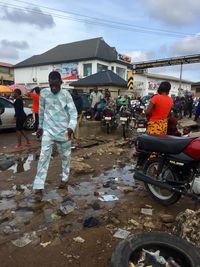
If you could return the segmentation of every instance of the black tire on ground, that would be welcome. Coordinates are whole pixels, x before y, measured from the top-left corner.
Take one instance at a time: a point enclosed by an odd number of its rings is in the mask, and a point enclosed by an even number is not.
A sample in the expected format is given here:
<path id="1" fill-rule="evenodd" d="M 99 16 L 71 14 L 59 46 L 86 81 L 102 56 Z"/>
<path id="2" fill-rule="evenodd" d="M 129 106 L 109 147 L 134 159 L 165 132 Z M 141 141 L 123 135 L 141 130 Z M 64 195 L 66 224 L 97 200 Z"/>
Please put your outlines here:
<path id="1" fill-rule="evenodd" d="M 172 255 L 167 255 L 173 257 L 176 262 L 182 267 L 200 267 L 200 254 L 199 250 L 189 243 L 181 239 L 176 236 L 165 233 L 152 232 L 150 233 L 145 233 L 133 235 L 124 240 L 118 244 L 115 250 L 112 255 L 111 262 L 111 267 L 129 267 L 129 263 L 130 259 L 134 264 L 134 256 L 136 256 L 135 259 L 137 263 L 137 254 L 139 258 L 139 252 L 144 248 L 148 249 L 153 248 L 154 245 L 156 249 L 162 248 L 171 251 Z M 180 261 L 181 262 L 177 262 L 176 256 Z"/>
<path id="2" fill-rule="evenodd" d="M 181 194 L 176 193 L 172 193 L 170 198 L 166 199 L 162 199 L 155 195 L 152 191 L 148 183 L 144 183 L 145 185 L 145 187 L 154 200 L 155 200 L 159 203 L 165 206 L 169 206 L 175 203 L 180 199 L 181 195 Z M 144 171 L 146 175 L 148 170 L 148 169 L 151 164 L 157 163 L 157 160 L 155 159 L 151 160 L 148 160 L 145 165 L 144 167 Z M 173 178 L 174 176 L 174 181 L 176 181 L 178 180 L 175 173 L 173 172 L 172 171 Z"/>
<path id="3" fill-rule="evenodd" d="M 34 121 L 32 115 L 29 115 L 29 117 L 28 115 L 24 124 L 24 129 L 27 130 L 34 130 Z"/>

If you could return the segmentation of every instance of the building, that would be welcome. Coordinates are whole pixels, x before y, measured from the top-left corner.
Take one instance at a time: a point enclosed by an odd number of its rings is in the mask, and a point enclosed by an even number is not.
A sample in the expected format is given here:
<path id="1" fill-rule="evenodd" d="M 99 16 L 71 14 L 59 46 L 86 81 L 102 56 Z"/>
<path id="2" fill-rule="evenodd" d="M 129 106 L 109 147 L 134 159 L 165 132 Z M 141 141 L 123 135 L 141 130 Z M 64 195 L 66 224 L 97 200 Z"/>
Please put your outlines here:
<path id="1" fill-rule="evenodd" d="M 192 91 L 195 97 L 200 97 L 200 82 L 195 82 L 197 83 L 192 83 Z"/>
<path id="2" fill-rule="evenodd" d="M 131 67 L 131 58 L 118 53 L 114 47 L 110 47 L 101 37 L 92 39 L 59 45 L 40 55 L 33 56 L 15 65 L 14 68 L 15 83 L 25 85 L 31 88 L 37 85 L 41 86 L 46 86 L 48 83 L 48 75 L 52 70 L 56 70 L 60 72 L 63 80 L 63 87 L 70 88 L 69 84 L 73 81 L 89 76 L 103 70 L 111 70 L 122 78 L 126 80 L 127 76 L 127 72 Z"/>
<path id="3" fill-rule="evenodd" d="M 123 79 L 112 71 L 111 70 L 107 70 L 105 71 L 101 71 L 94 74 L 86 77 L 77 81 L 71 83 L 70 86 L 72 86 L 76 88 L 77 89 L 82 89 L 83 91 L 90 92 L 90 89 L 92 89 L 95 87 L 97 87 L 99 91 L 100 90 L 105 91 L 103 90 L 108 89 L 111 93 L 113 97 L 117 97 L 119 93 L 119 92 L 126 91 L 127 89 L 127 81 Z"/>
<path id="4" fill-rule="evenodd" d="M 191 91 L 191 88 L 192 82 L 187 80 L 182 80 L 181 83 L 181 92 L 179 89 L 180 85 L 180 81 L 178 78 L 171 76 L 155 74 L 147 73 L 143 73 L 145 74 L 135 74 L 133 75 L 134 83 L 133 81 L 134 86 L 134 90 L 138 93 L 136 94 L 143 96 L 148 95 L 152 95 L 156 93 L 160 83 L 163 81 L 168 81 L 172 84 L 171 85 L 170 95 L 175 96 L 176 96 L 180 93 L 183 94 L 187 91 Z"/>
<path id="5" fill-rule="evenodd" d="M 7 63 L 1 62 L 0 63 L 0 84 L 3 85 L 10 85 L 14 83 L 14 72 L 13 65 Z"/>

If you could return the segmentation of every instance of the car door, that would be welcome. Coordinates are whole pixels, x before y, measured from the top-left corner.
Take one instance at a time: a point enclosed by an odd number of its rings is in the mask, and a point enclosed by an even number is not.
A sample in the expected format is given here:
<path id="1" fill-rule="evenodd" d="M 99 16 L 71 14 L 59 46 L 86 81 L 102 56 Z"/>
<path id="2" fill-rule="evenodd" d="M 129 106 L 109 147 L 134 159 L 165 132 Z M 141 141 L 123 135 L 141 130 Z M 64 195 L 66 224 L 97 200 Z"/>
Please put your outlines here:
<path id="1" fill-rule="evenodd" d="M 2 106 L 3 106 L 5 110 L 4 111 L 2 115 L 1 113 L 1 117 L 2 125 L 0 125 L 0 129 L 10 128 L 14 128 L 15 127 L 15 123 L 13 119 L 15 114 L 14 105 L 9 101 L 3 98 L 0 98 L 1 107 Z"/>

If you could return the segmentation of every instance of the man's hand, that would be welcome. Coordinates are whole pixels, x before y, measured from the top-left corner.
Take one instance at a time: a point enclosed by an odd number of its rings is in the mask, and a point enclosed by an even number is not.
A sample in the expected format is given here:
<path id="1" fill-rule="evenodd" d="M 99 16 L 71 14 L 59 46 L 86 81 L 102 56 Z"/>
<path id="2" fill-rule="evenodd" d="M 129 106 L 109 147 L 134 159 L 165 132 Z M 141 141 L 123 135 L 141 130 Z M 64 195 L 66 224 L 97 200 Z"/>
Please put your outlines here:
<path id="1" fill-rule="evenodd" d="M 66 131 L 67 139 L 71 140 L 73 131 L 71 128 L 67 128 L 67 133 Z"/>
<path id="2" fill-rule="evenodd" d="M 39 139 L 43 134 L 43 130 L 44 129 L 40 128 L 38 129 L 36 134 Z"/>

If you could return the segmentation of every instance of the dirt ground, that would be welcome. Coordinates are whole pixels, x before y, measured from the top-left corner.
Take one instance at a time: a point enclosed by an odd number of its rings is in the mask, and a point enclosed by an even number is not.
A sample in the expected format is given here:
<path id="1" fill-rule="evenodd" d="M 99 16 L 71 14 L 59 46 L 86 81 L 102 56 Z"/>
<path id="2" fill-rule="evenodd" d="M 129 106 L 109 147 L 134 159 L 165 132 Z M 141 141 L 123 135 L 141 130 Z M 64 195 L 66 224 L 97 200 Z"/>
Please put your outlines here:
<path id="1" fill-rule="evenodd" d="M 78 147 L 72 151 L 72 166 L 68 190 L 58 190 L 60 180 L 61 166 L 60 159 L 55 150 L 50 164 L 43 202 L 38 204 L 33 202 L 31 187 L 36 172 L 40 143 L 32 136 L 32 146 L 17 152 L 12 149 L 14 142 L 5 143 L 1 155 L 14 161 L 13 166 L 6 170 L 0 172 L 1 195 L 0 200 L 0 253 L 1 267 L 66 266 L 96 267 L 106 267 L 110 266 L 111 254 L 121 239 L 113 237 L 118 228 L 126 229 L 132 234 L 147 231 L 163 231 L 172 232 L 173 220 L 167 223 L 162 220 L 162 214 L 170 214 L 173 219 L 179 212 L 189 208 L 194 208 L 194 203 L 187 198 L 182 198 L 178 203 L 166 208 L 155 202 L 144 189 L 142 184 L 134 181 L 133 176 L 134 164 L 129 140 L 125 141 L 121 139 L 120 133 L 108 135 L 102 133 L 98 125 L 86 126 Z M 60 215 L 59 208 L 66 199 L 72 200 L 76 206 L 72 212 L 66 215 Z M 98 199 L 93 192 L 104 192 L 115 195 L 120 200 L 105 202 Z M 89 228 L 82 225 L 89 216 L 97 219 L 98 225 Z M 14 241 L 24 236 L 28 238 L 30 242 L 22 247 Z M 113 178 L 115 182 L 112 187 L 106 188 L 102 185 Z M 152 209 L 153 213 L 149 216 L 141 213 L 142 208 Z M 83 243 L 75 241 L 76 236 L 83 238 Z M 14 137 L 13 132 L 8 134 Z"/>

